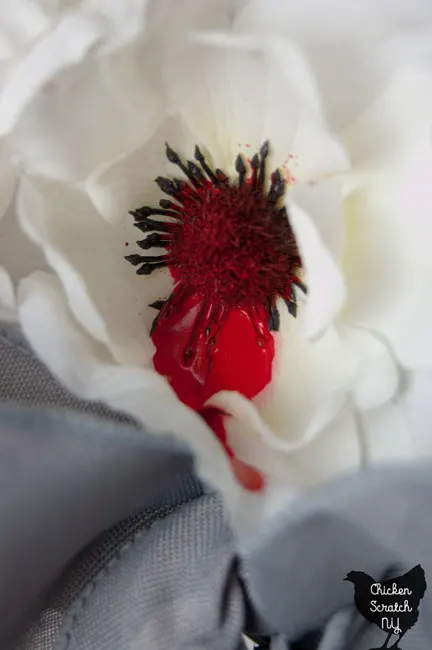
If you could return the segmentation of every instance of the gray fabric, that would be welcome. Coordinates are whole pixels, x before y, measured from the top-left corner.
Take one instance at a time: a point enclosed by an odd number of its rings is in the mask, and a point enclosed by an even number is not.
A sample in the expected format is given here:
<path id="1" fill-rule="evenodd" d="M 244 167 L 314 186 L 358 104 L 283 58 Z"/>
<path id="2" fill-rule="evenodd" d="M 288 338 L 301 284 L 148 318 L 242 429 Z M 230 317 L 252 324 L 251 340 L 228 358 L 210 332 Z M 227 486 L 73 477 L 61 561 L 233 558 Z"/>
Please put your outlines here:
<path id="1" fill-rule="evenodd" d="M 49 372 L 33 355 L 22 335 L 18 329 L 10 325 L 0 323 L 0 402 L 10 401 L 17 404 L 54 407 L 58 409 L 65 409 L 91 413 L 101 418 L 130 422 L 129 418 L 122 414 L 114 412 L 99 402 L 90 402 L 79 399 L 63 388 L 52 376 Z"/>
<path id="2" fill-rule="evenodd" d="M 5 407 L 0 411 L 0 554 L 1 564 L 0 587 L 0 638 L 18 619 L 24 604 L 30 605 L 39 592 L 49 584 L 75 553 L 98 534 L 129 514 L 152 506 L 155 498 L 173 475 L 191 473 L 192 457 L 173 440 L 153 437 L 127 425 L 94 420 L 82 415 L 50 414 L 29 409 Z"/>
<path id="3" fill-rule="evenodd" d="M 353 609 L 353 585 L 342 580 L 350 570 L 362 570 L 379 580 L 388 575 L 399 575 L 419 564 L 423 566 L 431 584 L 421 604 L 419 621 L 403 640 L 404 650 L 429 648 L 432 640 L 432 466 L 427 465 L 411 468 L 376 470 L 340 480 L 312 492 L 299 499 L 292 510 L 279 518 L 245 560 L 251 597 L 271 629 L 284 633 L 287 638 L 292 640 L 300 637 L 309 630 L 319 628 L 333 618 L 332 643 L 323 638 L 321 650 L 340 647 L 361 650 L 382 645 L 385 637 L 378 627 L 366 623 Z M 350 607 L 353 620 L 340 618 L 340 611 Z"/>
<path id="4" fill-rule="evenodd" d="M 182 478 L 170 481 L 170 489 L 160 495 L 160 503 L 134 516 L 129 517 L 104 533 L 78 555 L 44 597 L 42 613 L 35 619 L 30 627 L 20 638 L 18 644 L 13 646 L 17 650 L 52 650 L 60 631 L 65 615 L 76 599 L 80 598 L 85 589 L 94 582 L 98 574 L 110 562 L 121 555 L 122 547 L 132 541 L 137 533 L 143 529 L 149 529 L 155 521 L 165 517 L 182 505 L 202 495 L 202 487 L 191 477 Z"/>
<path id="5" fill-rule="evenodd" d="M 176 442 L 154 437 L 129 424 L 112 421 L 124 417 L 100 406 L 79 401 L 62 389 L 30 353 L 18 334 L 9 329 L 0 340 L 0 398 L 23 404 L 69 410 L 62 412 L 8 406 L 0 409 L 0 648 L 18 650 L 7 638 L 18 624 L 23 632 L 24 614 L 33 603 L 45 605 L 20 641 L 19 650 L 140 650 L 146 648 L 205 648 L 227 650 L 242 648 L 241 629 L 273 633 L 272 650 L 367 650 L 380 647 L 386 636 L 376 627 L 366 623 L 353 607 L 353 585 L 342 581 L 347 572 L 357 568 L 383 580 L 389 573 L 400 574 L 420 562 L 432 581 L 432 474 L 430 466 L 376 470 L 335 482 L 303 495 L 289 512 L 279 514 L 239 565 L 232 536 L 224 520 L 222 504 L 215 495 L 204 494 L 192 475 L 192 457 Z M 426 650 L 432 644 L 432 583 L 421 603 L 418 623 L 402 640 L 403 650 Z M 83 409 L 94 415 L 78 415 Z"/>
<path id="6" fill-rule="evenodd" d="M 155 523 L 151 529 L 139 532 L 100 573 L 76 601 L 66 616 L 54 650 L 95 650 L 99 648 L 150 648 L 225 649 L 238 647 L 245 614 L 245 607 L 241 587 L 233 567 L 234 547 L 232 537 L 224 521 L 221 504 L 216 497 L 208 495 L 194 501 Z"/>

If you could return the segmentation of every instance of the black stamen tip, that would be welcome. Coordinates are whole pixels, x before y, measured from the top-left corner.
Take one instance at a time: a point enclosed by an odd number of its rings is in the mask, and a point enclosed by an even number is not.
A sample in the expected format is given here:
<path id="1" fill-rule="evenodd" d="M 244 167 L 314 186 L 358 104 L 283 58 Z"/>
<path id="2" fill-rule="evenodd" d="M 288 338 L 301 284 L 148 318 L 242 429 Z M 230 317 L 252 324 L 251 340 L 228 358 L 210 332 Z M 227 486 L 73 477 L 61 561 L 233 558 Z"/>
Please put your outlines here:
<path id="1" fill-rule="evenodd" d="M 154 209 L 150 208 L 152 207 L 145 206 L 138 209 L 130 211 L 129 213 L 133 216 L 134 216 L 135 220 L 144 219 L 153 214 L 154 214 Z"/>
<path id="2" fill-rule="evenodd" d="M 163 306 L 164 306 L 166 301 L 162 300 L 158 300 L 148 305 L 150 307 L 157 310 L 161 310 Z"/>
<path id="3" fill-rule="evenodd" d="M 174 204 L 170 201 L 166 199 L 161 199 L 159 202 L 160 207 L 164 209 L 172 209 L 172 208 Z"/>
<path id="4" fill-rule="evenodd" d="M 258 169 L 260 165 L 260 162 L 258 154 L 255 154 L 252 159 L 251 161 L 251 165 L 253 169 Z"/>
<path id="5" fill-rule="evenodd" d="M 235 168 L 238 173 L 242 175 L 246 173 L 246 167 L 242 157 L 239 153 L 235 161 Z"/>
<path id="6" fill-rule="evenodd" d="M 153 247 L 165 246 L 166 241 L 167 240 L 163 241 L 161 235 L 158 233 L 153 233 L 148 236 L 143 240 L 137 242 L 138 246 L 144 250 L 148 250 Z"/>
<path id="7" fill-rule="evenodd" d="M 136 254 L 130 254 L 132 255 L 125 256 L 125 258 L 128 262 L 134 266 L 136 266 L 142 262 L 144 258 L 143 257 L 143 256 Z"/>
<path id="8" fill-rule="evenodd" d="M 228 176 L 220 169 L 216 169 L 215 172 L 218 182 L 226 184 L 229 182 Z"/>
<path id="9" fill-rule="evenodd" d="M 188 161 L 188 170 L 192 177 L 196 179 L 202 180 L 203 176 L 201 171 L 197 165 L 191 161 Z"/>
<path id="10" fill-rule="evenodd" d="M 195 148 L 194 155 L 195 158 L 198 162 L 203 163 L 205 160 L 205 158 L 203 154 L 199 148 L 197 144 Z"/>
<path id="11" fill-rule="evenodd" d="M 176 164 L 176 165 L 181 164 L 181 160 L 179 156 L 168 144 L 169 143 L 165 143 L 166 145 L 166 155 L 168 159 L 171 163 Z"/>
<path id="12" fill-rule="evenodd" d="M 297 279 L 293 282 L 294 286 L 295 284 L 306 296 L 308 292 L 307 286 L 304 283 Z"/>
<path id="13" fill-rule="evenodd" d="M 273 331 L 279 331 L 280 329 L 280 317 L 279 312 L 276 306 L 271 306 L 270 309 L 270 313 L 268 323 L 268 328 L 270 332 Z"/>
<path id="14" fill-rule="evenodd" d="M 292 294 L 290 299 L 289 300 L 285 299 L 284 301 L 290 314 L 295 318 L 297 317 L 297 304 L 295 301 L 295 294 Z"/>
<path id="15" fill-rule="evenodd" d="M 265 158 L 268 156 L 269 152 L 269 140 L 266 140 L 261 147 L 260 151 L 260 155 L 264 158 Z"/>
<path id="16" fill-rule="evenodd" d="M 160 232 L 168 233 L 171 231 L 172 225 L 162 221 L 158 221 L 150 219 L 146 220 L 141 220 L 135 223 L 134 222 L 134 226 L 144 233 L 153 231 Z"/>
<path id="17" fill-rule="evenodd" d="M 169 195 L 174 196 L 178 193 L 178 190 L 174 182 L 164 177 L 163 177 L 158 176 L 155 180 L 155 181 L 159 187 L 164 193 Z"/>
<path id="18" fill-rule="evenodd" d="M 137 275 L 149 275 L 154 271 L 167 265 L 166 261 L 163 260 L 152 264 L 148 263 L 144 263 L 137 271 Z"/>

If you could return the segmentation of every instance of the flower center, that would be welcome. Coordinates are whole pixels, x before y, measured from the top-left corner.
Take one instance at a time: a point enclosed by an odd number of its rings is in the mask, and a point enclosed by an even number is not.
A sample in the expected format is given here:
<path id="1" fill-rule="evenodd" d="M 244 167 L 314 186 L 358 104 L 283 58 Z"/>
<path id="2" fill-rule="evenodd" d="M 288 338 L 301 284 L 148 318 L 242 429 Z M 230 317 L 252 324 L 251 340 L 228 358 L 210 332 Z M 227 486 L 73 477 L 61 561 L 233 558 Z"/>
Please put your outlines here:
<path id="1" fill-rule="evenodd" d="M 251 400 L 270 383 L 274 356 L 274 338 L 270 333 L 279 331 L 280 317 L 276 301 L 280 297 L 293 317 L 297 313 L 296 290 L 307 291 L 298 274 L 302 264 L 283 200 L 287 183 L 278 169 L 268 177 L 266 165 L 270 143 L 265 142 L 258 153 L 246 162 L 240 154 L 234 163 L 238 177 L 232 181 L 221 169 L 212 169 L 200 149 L 195 147 L 195 161 L 184 161 L 167 145 L 166 153 L 169 160 L 183 172 L 187 180 L 157 178 L 156 183 L 169 198 L 160 200 L 159 207 L 143 207 L 132 212 L 136 227 L 145 233 L 145 238 L 137 243 L 144 250 L 162 246 L 167 251 L 161 255 L 129 255 L 125 258 L 137 268 L 137 274 L 149 275 L 161 267 L 167 266 L 175 283 L 171 296 L 150 306 L 160 311 L 154 321 L 151 335 L 157 351 L 153 360 L 156 371 L 166 376 L 182 401 L 202 414 L 225 445 L 222 417 L 204 406 L 207 399 L 221 390 L 236 390 Z"/>

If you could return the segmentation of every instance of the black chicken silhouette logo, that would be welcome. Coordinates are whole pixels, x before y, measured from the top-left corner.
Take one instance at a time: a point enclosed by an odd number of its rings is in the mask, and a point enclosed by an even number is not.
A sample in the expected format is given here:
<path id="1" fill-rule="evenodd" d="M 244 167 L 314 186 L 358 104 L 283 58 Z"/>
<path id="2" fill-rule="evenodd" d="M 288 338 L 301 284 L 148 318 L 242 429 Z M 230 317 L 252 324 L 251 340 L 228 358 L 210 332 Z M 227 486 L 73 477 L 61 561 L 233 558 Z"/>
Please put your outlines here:
<path id="1" fill-rule="evenodd" d="M 379 650 L 388 648 L 394 650 L 401 650 L 399 643 L 403 636 L 414 626 L 418 619 L 420 602 L 424 595 L 427 587 L 424 569 L 418 565 L 404 575 L 381 582 L 376 581 L 366 573 L 359 571 L 350 571 L 344 580 L 352 582 L 354 586 L 354 602 L 361 615 L 369 622 L 376 625 L 388 634 L 382 646 L 371 650 Z M 399 637 L 391 647 L 387 646 L 393 634 Z"/>

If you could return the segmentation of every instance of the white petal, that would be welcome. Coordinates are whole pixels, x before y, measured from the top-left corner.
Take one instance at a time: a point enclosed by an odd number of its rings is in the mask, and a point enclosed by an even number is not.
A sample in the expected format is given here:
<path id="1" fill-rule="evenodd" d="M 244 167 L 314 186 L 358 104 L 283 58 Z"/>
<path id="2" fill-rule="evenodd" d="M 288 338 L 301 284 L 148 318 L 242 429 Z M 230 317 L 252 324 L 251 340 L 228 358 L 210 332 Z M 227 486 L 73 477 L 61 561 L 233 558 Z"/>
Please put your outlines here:
<path id="1" fill-rule="evenodd" d="M 279 299 L 277 306 L 279 313 L 280 325 L 279 332 L 274 334 L 275 344 L 275 356 L 272 369 L 272 379 L 265 389 L 252 400 L 254 404 L 258 409 L 261 417 L 275 436 L 286 443 L 302 444 L 304 433 L 311 421 L 315 404 L 315 394 L 312 378 L 312 367 L 310 345 L 302 335 L 299 319 L 295 319 L 290 315 L 284 302 Z"/>
<path id="2" fill-rule="evenodd" d="M 132 218 L 125 217 L 117 226 L 105 224 L 84 194 L 62 184 L 33 179 L 22 179 L 19 206 L 20 218 L 27 232 L 43 249 L 49 262 L 59 275 L 74 315 L 84 328 L 96 339 L 109 345 L 114 357 L 121 363 L 140 365 L 148 363 L 154 351 L 148 332 L 154 313 L 148 306 L 151 302 L 166 295 L 162 294 L 161 272 L 158 279 L 138 277 L 133 267 L 123 259 L 125 254 L 134 252 L 136 235 Z"/>
<path id="3" fill-rule="evenodd" d="M 317 341 L 312 344 L 305 344 L 298 331 L 297 323 L 289 316 L 285 317 L 281 307 L 281 329 L 279 337 L 276 341 L 276 351 L 272 381 L 252 402 L 234 391 L 222 391 L 214 395 L 208 400 L 208 404 L 216 407 L 233 417 L 233 427 L 253 431 L 260 437 L 263 446 L 283 454 L 293 453 L 306 448 L 334 422 L 347 399 L 347 394 L 355 376 L 355 365 L 354 360 L 334 329 L 330 329 Z"/>
<path id="4" fill-rule="evenodd" d="M 311 380 L 313 388 L 314 406 L 310 423 L 304 435 L 304 440 L 312 440 L 321 434 L 322 430 L 330 426 L 342 409 L 347 400 L 348 394 L 355 380 L 358 362 L 351 350 L 345 345 L 338 332 L 334 327 L 330 327 L 310 345 L 310 352 Z"/>
<path id="5" fill-rule="evenodd" d="M 400 398 L 399 402 L 412 442 L 414 453 L 417 458 L 427 459 L 432 457 L 432 374 L 429 370 L 428 372 L 421 372 L 411 373 L 405 379 L 407 387 L 405 394 Z"/>
<path id="6" fill-rule="evenodd" d="M 411 68 L 404 66 L 391 79 L 373 103 L 344 132 L 344 141 L 350 153 L 351 159 L 356 167 L 370 167 L 387 166 L 398 169 L 407 167 L 411 164 L 418 164 L 420 160 L 426 160 L 431 154 L 431 138 L 430 117 L 432 110 L 432 75 L 429 69 Z"/>
<path id="7" fill-rule="evenodd" d="M 360 414 L 358 418 L 360 430 L 362 434 L 362 443 L 364 458 L 367 465 L 379 463 L 389 463 L 411 461 L 415 453 L 410 432 L 407 426 L 402 408 L 396 404 L 390 403 L 379 409 Z"/>
<path id="8" fill-rule="evenodd" d="M 97 41 L 99 34 L 97 26 L 88 21 L 81 21 L 77 15 L 71 14 L 66 17 L 45 39 L 41 40 L 15 68 L 9 78 L 0 101 L 0 135 L 11 131 L 24 110 L 36 93 L 63 67 L 80 61 Z"/>
<path id="9" fill-rule="evenodd" d="M 10 277 L 6 270 L 0 266 L 0 321 L 15 321 L 17 318 L 14 288 Z"/>
<path id="10" fill-rule="evenodd" d="M 86 399 L 101 400 L 113 409 L 127 413 L 151 431 L 170 435 L 174 434 L 188 443 L 196 455 L 197 470 L 202 477 L 221 490 L 232 513 L 234 526 L 246 523 L 241 507 L 243 492 L 232 476 L 225 453 L 213 434 L 201 418 L 179 402 L 164 379 L 151 370 L 115 366 L 102 346 L 89 338 L 79 327 L 68 309 L 57 280 L 48 274 L 37 273 L 22 281 L 19 292 L 20 319 L 24 332 L 33 348 L 48 367 L 68 389 Z M 260 497 L 252 501 L 258 506 Z"/>
<path id="11" fill-rule="evenodd" d="M 255 50 L 250 52 L 250 44 L 226 47 L 226 40 L 221 44 L 207 39 L 207 43 L 178 41 L 174 43 L 167 62 L 167 80 L 173 106 L 177 108 L 199 143 L 207 145 L 217 164 L 232 172 L 235 157 L 240 151 L 248 155 L 255 153 L 266 139 L 270 140 L 272 148 L 271 166 L 281 166 L 289 159 L 299 118 L 299 100 L 294 95 L 299 86 L 290 87 L 275 64 L 273 55 L 264 43 L 251 43 Z M 311 83 L 310 75 L 299 54 L 293 46 L 298 75 L 306 85 Z M 188 75 L 183 75 L 183 70 L 188 70 Z"/>
<path id="12" fill-rule="evenodd" d="M 395 395 L 399 385 L 399 377 L 395 361 L 391 356 L 385 345 L 369 332 L 352 328 L 344 328 L 343 333 L 343 338 L 351 353 L 356 355 L 357 371 L 353 392 L 353 400 L 356 407 L 361 410 L 370 410 L 381 406 L 387 402 Z"/>
<path id="13" fill-rule="evenodd" d="M 432 360 L 432 348 L 429 343 L 432 324 L 432 303 L 429 289 L 432 272 L 428 242 L 432 233 L 430 217 L 432 206 L 432 190 L 429 180 L 432 169 L 432 158 L 429 164 L 414 166 L 399 173 L 387 174 L 385 178 L 378 173 L 355 192 L 350 195 L 346 202 L 346 254 L 344 262 L 345 277 L 349 288 L 347 301 L 343 316 L 345 322 L 379 332 L 389 341 L 399 362 L 405 366 L 413 368 L 430 367 Z"/>
<path id="14" fill-rule="evenodd" d="M 145 144 L 131 153 L 123 155 L 117 159 L 109 162 L 96 169 L 86 182 L 85 187 L 95 206 L 109 222 L 119 222 L 128 211 L 144 205 L 157 206 L 162 195 L 160 190 L 154 180 L 159 176 L 183 176 L 182 172 L 166 158 L 166 142 L 185 160 L 193 158 L 196 143 L 191 133 L 183 122 L 177 118 L 166 119 Z"/>
<path id="15" fill-rule="evenodd" d="M 340 309 L 345 298 L 345 287 L 343 279 L 337 265 L 324 245 L 310 218 L 295 204 L 290 204 L 288 208 L 289 220 L 295 234 L 301 256 L 303 261 L 308 289 L 308 298 L 305 311 L 305 325 L 307 337 L 313 337 L 325 329 Z"/>
<path id="16" fill-rule="evenodd" d="M 379 93 L 393 71 L 402 63 L 428 60 L 431 52 L 430 40 L 426 41 L 423 50 L 418 49 L 419 31 L 432 22 L 432 12 L 430 4 L 424 0 L 415 0 L 411 2 L 364 0 L 360 3 L 356 0 L 328 0 L 321 2 L 314 0 L 296 0 L 289 2 L 282 0 L 255 0 L 248 3 L 242 16 L 237 22 L 237 28 L 243 31 L 264 31 L 294 39 L 299 45 L 313 70 L 329 118 L 332 124 L 338 127 L 345 125 L 364 110 Z M 410 36 L 412 42 L 401 51 L 400 39 Z"/>
<path id="17" fill-rule="evenodd" d="M 56 27 L 30 51 L 9 77 L 0 102 L 0 133 L 13 131 L 12 143 L 26 169 L 58 178 L 84 179 L 96 167 L 106 161 L 134 148 L 147 139 L 161 118 L 161 105 L 150 77 L 158 75 L 150 63 L 145 42 L 132 46 L 143 34 L 146 0 L 135 0 L 127 4 L 127 9 L 111 0 L 104 0 L 103 4 L 89 1 L 80 8 L 65 15 Z"/>
<path id="18" fill-rule="evenodd" d="M 300 445 L 284 443 L 272 436 L 253 404 L 237 393 L 225 392 L 213 397 L 208 401 L 226 411 L 227 415 L 224 421 L 229 443 L 237 457 L 245 462 L 282 482 L 287 490 L 297 491 L 329 479 L 342 472 L 358 469 L 360 463 L 360 449 L 357 429 L 352 412 L 346 407 L 329 426 L 322 430 L 321 434 L 308 444 Z"/>
<path id="19" fill-rule="evenodd" d="M 33 41 L 47 30 L 51 24 L 50 17 L 43 9 L 40 5 L 32 0 L 15 0 L 12 6 L 5 3 L 0 4 L 0 59 L 13 57 L 19 55 L 24 47 L 26 47 Z"/>
<path id="20" fill-rule="evenodd" d="M 290 199 L 310 216 L 324 244 L 337 263 L 341 260 L 345 243 L 345 231 L 342 194 L 341 193 L 341 179 L 324 179 L 311 183 L 294 183 L 290 191 Z M 292 173 L 296 173 L 295 158 Z"/>
<path id="21" fill-rule="evenodd" d="M 12 202 L 9 207 L 0 223 L 0 263 L 7 271 L 14 285 L 23 277 L 36 270 L 45 270 L 47 266 L 41 251 L 23 232 L 18 223 L 14 202 Z"/>
<path id="22" fill-rule="evenodd" d="M 13 197 L 16 184 L 16 171 L 11 161 L 10 151 L 6 145 L 2 142 L 0 145 L 0 222 L 6 212 Z"/>
<path id="23" fill-rule="evenodd" d="M 333 328 L 327 329 L 324 335 L 311 344 L 301 335 L 301 308 L 296 319 L 291 316 L 283 302 L 279 300 L 280 330 L 275 335 L 275 357 L 272 370 L 272 379 L 263 391 L 252 400 L 268 428 L 267 434 L 263 431 L 263 435 L 268 436 L 268 431 L 272 432 L 267 444 L 280 444 L 283 450 L 293 450 L 302 448 L 319 435 L 337 415 L 346 400 L 357 371 L 357 360 Z M 278 438 L 278 443 L 273 442 L 272 437 Z"/>

